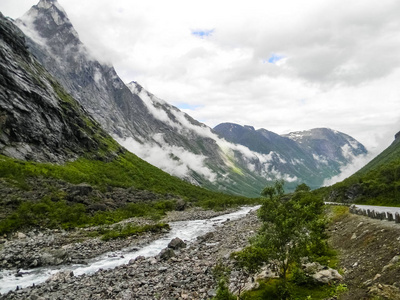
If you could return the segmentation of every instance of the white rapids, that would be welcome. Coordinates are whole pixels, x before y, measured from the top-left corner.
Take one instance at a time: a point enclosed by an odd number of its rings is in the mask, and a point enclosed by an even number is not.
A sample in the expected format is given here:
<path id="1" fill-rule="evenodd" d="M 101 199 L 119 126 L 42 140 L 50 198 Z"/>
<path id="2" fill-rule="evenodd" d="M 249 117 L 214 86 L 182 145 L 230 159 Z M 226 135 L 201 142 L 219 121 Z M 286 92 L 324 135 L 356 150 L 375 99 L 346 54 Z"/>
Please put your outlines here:
<path id="1" fill-rule="evenodd" d="M 222 226 L 222 223 L 228 220 L 234 220 L 242 218 L 251 211 L 259 208 L 259 206 L 254 207 L 243 207 L 239 210 L 235 212 L 215 217 L 210 219 L 173 222 L 169 223 L 171 230 L 163 237 L 150 243 L 137 251 L 133 251 L 129 248 L 123 249 L 119 251 L 106 253 L 98 257 L 88 260 L 88 265 L 67 265 L 52 267 L 43 267 L 26 270 L 22 269 L 18 271 L 22 276 L 17 277 L 15 270 L 4 270 L 0 271 L 0 293 L 7 293 L 8 291 L 39 284 L 45 281 L 52 275 L 61 271 L 73 271 L 75 277 L 84 274 L 91 274 L 101 269 L 111 269 L 123 264 L 127 264 L 130 260 L 142 255 L 146 257 L 156 256 L 162 249 L 166 248 L 171 239 L 177 237 L 189 243 L 193 241 L 199 236 L 206 234 L 208 232 L 214 231 L 216 226 Z"/>

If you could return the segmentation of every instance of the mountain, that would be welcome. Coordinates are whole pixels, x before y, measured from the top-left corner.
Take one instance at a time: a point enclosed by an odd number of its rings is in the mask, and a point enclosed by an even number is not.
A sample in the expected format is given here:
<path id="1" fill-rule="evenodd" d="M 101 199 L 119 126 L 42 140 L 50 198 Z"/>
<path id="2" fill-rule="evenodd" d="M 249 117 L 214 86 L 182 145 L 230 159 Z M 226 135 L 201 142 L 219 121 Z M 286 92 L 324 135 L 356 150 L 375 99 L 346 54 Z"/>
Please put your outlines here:
<path id="1" fill-rule="evenodd" d="M 169 173 L 180 177 L 192 183 L 216 190 L 221 190 L 233 193 L 257 196 L 265 183 L 265 179 L 249 170 L 246 164 L 241 164 L 244 158 L 236 160 L 232 150 L 235 146 L 219 140 L 209 127 L 196 121 L 191 117 L 145 90 L 138 83 L 132 82 L 126 86 L 115 72 L 114 68 L 95 59 L 81 42 L 78 35 L 61 6 L 54 0 L 42 0 L 17 21 L 18 26 L 30 37 L 28 42 L 30 50 L 53 76 L 57 78 L 67 91 L 73 95 L 102 126 L 110 134 L 126 148 L 147 161 Z M 252 158 L 257 159 L 256 155 L 251 154 Z"/>
<path id="2" fill-rule="evenodd" d="M 318 191 L 325 197 L 326 201 L 377 205 L 400 206 L 400 132 L 396 134 L 395 139 L 391 145 L 360 170 L 346 179 L 329 187 L 323 188 Z"/>
<path id="3" fill-rule="evenodd" d="M 66 94 L 61 86 L 30 54 L 25 43 L 24 34 L 8 20 L 2 17 L 0 25 L 1 34 L 0 79 L 0 154 L 24 160 L 30 160 L 46 162 L 61 163 L 73 160 L 82 155 L 95 158 L 111 159 L 124 150 L 108 136 L 76 101 Z"/>
<path id="4" fill-rule="evenodd" d="M 119 145 L 88 113 L 41 65 L 30 53 L 22 31 L 0 13 L 0 231 L 1 235 L 25 226 L 73 226 L 103 222 L 114 222 L 130 216 L 141 215 L 147 212 L 184 207 L 187 202 L 212 208 L 220 205 L 241 204 L 254 201 L 247 199 L 209 191 L 181 180 L 162 171 L 139 158 Z"/>
<path id="5" fill-rule="evenodd" d="M 278 179 L 284 179 L 291 182 L 289 188 L 293 188 L 305 178 L 312 187 L 317 187 L 327 178 L 338 173 L 332 172 L 310 172 L 309 176 L 300 176 L 303 169 L 312 168 L 308 164 L 322 165 L 315 161 L 320 157 L 306 161 L 309 155 L 304 158 L 305 167 L 298 168 L 289 164 L 303 164 L 303 162 L 292 160 L 290 156 L 285 157 L 286 163 L 282 163 L 279 149 L 270 152 L 266 149 L 250 148 L 246 145 L 229 141 L 216 134 L 213 130 L 147 91 L 137 81 L 126 84 L 120 79 L 112 66 L 95 58 L 80 40 L 66 13 L 56 0 L 42 0 L 34 6 L 22 17 L 15 22 L 28 37 L 29 50 L 42 64 L 109 134 L 123 146 L 143 159 L 169 173 L 197 185 L 211 189 L 239 195 L 258 196 L 265 184 Z M 298 145 L 286 138 L 288 148 Z M 285 155 L 289 155 L 290 151 L 298 152 L 297 148 L 293 150 L 286 150 Z"/>
<path id="6" fill-rule="evenodd" d="M 313 188 L 317 188 L 321 186 L 325 178 L 330 178 L 340 173 L 340 168 L 345 165 L 351 163 L 353 158 L 357 156 L 366 154 L 367 151 L 364 146 L 351 137 L 343 133 L 325 128 L 312 129 L 307 131 L 293 132 L 282 136 L 265 129 L 260 129 L 256 130 L 251 126 L 242 126 L 237 124 L 227 123 L 223 123 L 216 126 L 214 129 L 220 136 L 231 142 L 243 145 L 256 152 L 269 155 L 270 157 L 270 172 L 277 171 L 283 174 L 289 174 Z"/>

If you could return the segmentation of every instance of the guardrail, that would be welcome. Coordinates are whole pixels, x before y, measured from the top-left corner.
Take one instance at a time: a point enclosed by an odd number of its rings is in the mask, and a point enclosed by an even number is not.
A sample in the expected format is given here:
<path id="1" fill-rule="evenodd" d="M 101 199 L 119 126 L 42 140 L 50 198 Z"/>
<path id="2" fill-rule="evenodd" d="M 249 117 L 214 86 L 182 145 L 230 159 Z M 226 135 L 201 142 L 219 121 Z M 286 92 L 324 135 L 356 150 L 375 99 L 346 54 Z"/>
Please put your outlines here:
<path id="1" fill-rule="evenodd" d="M 393 221 L 396 223 L 400 223 L 400 214 L 397 212 L 393 214 L 394 213 L 388 212 L 377 212 L 373 210 L 368 209 L 364 209 L 351 205 L 348 212 L 359 215 L 367 216 L 374 219 L 384 220 Z"/>

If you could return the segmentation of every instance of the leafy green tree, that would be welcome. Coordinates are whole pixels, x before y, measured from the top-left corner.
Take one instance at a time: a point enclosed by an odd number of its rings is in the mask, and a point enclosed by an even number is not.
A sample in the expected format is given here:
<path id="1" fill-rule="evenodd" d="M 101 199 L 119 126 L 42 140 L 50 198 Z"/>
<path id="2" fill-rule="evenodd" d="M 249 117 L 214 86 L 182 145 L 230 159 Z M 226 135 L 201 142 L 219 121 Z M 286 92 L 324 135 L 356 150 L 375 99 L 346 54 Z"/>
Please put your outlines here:
<path id="1" fill-rule="evenodd" d="M 213 269 L 212 272 L 214 278 L 217 282 L 218 284 L 218 288 L 216 294 L 217 295 L 211 299 L 213 300 L 236 300 L 236 297 L 230 292 L 228 287 L 229 283 L 229 279 L 231 271 L 229 267 L 226 266 L 222 263 L 220 262 L 219 261 Z"/>
<path id="2" fill-rule="evenodd" d="M 291 265 L 299 263 L 301 257 L 308 256 L 310 247 L 320 235 L 320 217 L 322 213 L 323 202 L 309 193 L 297 193 L 288 200 L 283 197 L 283 182 L 278 180 L 275 184 L 275 195 L 264 201 L 258 213 L 259 218 L 262 222 L 262 226 L 255 243 L 256 246 L 266 249 L 269 261 L 275 262 L 278 268 L 280 277 L 284 280 L 286 280 L 288 270 Z"/>
<path id="3" fill-rule="evenodd" d="M 234 267 L 239 272 L 236 284 L 237 289 L 237 293 L 238 299 L 241 299 L 241 294 L 244 287 L 249 277 L 250 277 L 257 273 L 264 262 L 268 257 L 265 249 L 253 246 L 249 246 L 241 251 L 231 253 L 231 257 L 234 261 Z"/>
<path id="4" fill-rule="evenodd" d="M 300 184 L 296 187 L 295 192 L 306 191 L 304 192 L 309 192 L 311 189 L 307 184 L 303 183 L 301 184 Z"/>
<path id="5" fill-rule="evenodd" d="M 284 181 L 282 180 L 278 180 L 272 185 L 267 185 L 263 190 L 261 193 L 261 196 L 270 198 L 271 201 L 275 195 L 279 196 L 280 197 L 284 195 Z"/>
<path id="6" fill-rule="evenodd" d="M 282 281 L 280 288 L 280 295 L 281 299 L 287 299 L 289 291 L 287 287 L 287 276 L 290 269 L 301 269 L 300 259 L 304 257 L 313 258 L 313 252 L 318 246 L 324 243 L 326 236 L 324 235 L 325 227 L 325 221 L 321 218 L 323 206 L 323 201 L 309 192 L 294 193 L 291 197 L 284 195 L 284 182 L 279 180 L 272 186 L 268 186 L 262 191 L 262 195 L 266 197 L 261 207 L 258 212 L 258 217 L 262 221 L 262 225 L 257 235 L 251 243 L 251 246 L 241 251 L 240 255 L 236 254 L 236 263 L 249 273 L 257 271 L 259 266 L 263 264 L 269 264 L 275 266 Z"/>

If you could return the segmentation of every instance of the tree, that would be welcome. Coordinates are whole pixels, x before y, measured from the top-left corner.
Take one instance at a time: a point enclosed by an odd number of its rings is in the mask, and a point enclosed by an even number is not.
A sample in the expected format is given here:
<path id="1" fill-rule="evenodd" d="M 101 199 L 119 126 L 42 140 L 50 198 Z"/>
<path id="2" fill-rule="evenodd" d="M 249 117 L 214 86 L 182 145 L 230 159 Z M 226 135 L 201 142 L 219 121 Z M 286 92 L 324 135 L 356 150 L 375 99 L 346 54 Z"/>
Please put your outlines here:
<path id="1" fill-rule="evenodd" d="M 269 197 L 271 201 L 275 195 L 282 197 L 284 194 L 284 181 L 282 180 L 278 180 L 273 184 L 275 185 L 267 185 L 263 190 L 261 193 L 261 196 L 265 197 Z"/>
<path id="2" fill-rule="evenodd" d="M 303 183 L 298 185 L 297 186 L 295 190 L 295 192 L 303 191 L 308 192 L 311 190 L 309 186 L 307 184 Z"/>
<path id="3" fill-rule="evenodd" d="M 262 222 L 262 226 L 255 241 L 255 245 L 267 250 L 269 261 L 275 261 L 278 267 L 280 277 L 286 282 L 288 269 L 292 265 L 299 263 L 301 257 L 308 256 L 308 251 L 313 243 L 317 240 L 321 232 L 320 227 L 315 225 L 321 225 L 320 216 L 322 212 L 323 201 L 314 196 L 310 193 L 295 193 L 292 197 L 287 199 L 283 197 L 283 185 L 282 181 L 277 181 L 274 186 L 276 193 L 270 198 L 265 200 L 259 210 L 258 215 Z"/>
<path id="4" fill-rule="evenodd" d="M 276 266 L 280 277 L 282 281 L 281 292 L 281 298 L 286 299 L 287 295 L 287 279 L 288 271 L 292 268 L 300 268 L 300 259 L 303 257 L 312 257 L 311 251 L 315 249 L 315 245 L 324 241 L 325 222 L 321 217 L 323 205 L 323 201 L 309 192 L 297 192 L 290 196 L 284 194 L 284 182 L 280 180 L 275 182 L 274 186 L 267 186 L 261 193 L 265 198 L 261 207 L 258 211 L 258 217 L 262 221 L 262 225 L 257 235 L 251 243 L 252 250 L 250 255 L 246 255 L 246 249 L 242 251 L 243 255 L 239 256 L 239 262 L 247 257 L 250 261 L 246 263 L 240 262 L 246 267 L 252 271 L 257 269 L 256 264 L 268 264 Z M 253 254 L 258 253 L 263 254 L 259 256 Z M 253 251 L 258 248 L 262 250 Z"/>
<path id="5" fill-rule="evenodd" d="M 249 277 L 250 277 L 257 273 L 265 260 L 267 256 L 264 249 L 257 247 L 249 246 L 240 251 L 231 253 L 231 258 L 233 258 L 235 270 L 237 270 L 238 274 L 236 282 L 236 290 L 238 299 L 241 299 L 241 294 L 246 283 Z"/>

